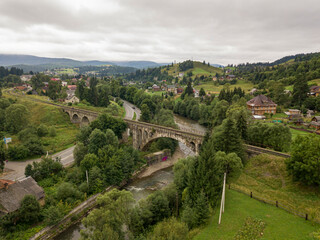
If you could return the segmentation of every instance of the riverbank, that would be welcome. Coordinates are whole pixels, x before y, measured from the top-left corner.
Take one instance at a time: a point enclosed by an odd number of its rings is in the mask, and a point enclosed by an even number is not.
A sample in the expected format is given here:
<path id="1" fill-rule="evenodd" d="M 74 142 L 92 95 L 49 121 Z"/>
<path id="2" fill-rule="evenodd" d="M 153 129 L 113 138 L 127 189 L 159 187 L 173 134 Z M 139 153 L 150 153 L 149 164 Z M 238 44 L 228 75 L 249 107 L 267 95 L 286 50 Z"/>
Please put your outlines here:
<path id="1" fill-rule="evenodd" d="M 136 178 L 141 179 L 142 179 L 150 176 L 158 171 L 171 167 L 181 158 L 187 157 L 186 156 L 186 155 L 182 150 L 180 146 L 178 146 L 176 150 L 172 156 L 166 161 L 159 162 L 149 166 Z"/>

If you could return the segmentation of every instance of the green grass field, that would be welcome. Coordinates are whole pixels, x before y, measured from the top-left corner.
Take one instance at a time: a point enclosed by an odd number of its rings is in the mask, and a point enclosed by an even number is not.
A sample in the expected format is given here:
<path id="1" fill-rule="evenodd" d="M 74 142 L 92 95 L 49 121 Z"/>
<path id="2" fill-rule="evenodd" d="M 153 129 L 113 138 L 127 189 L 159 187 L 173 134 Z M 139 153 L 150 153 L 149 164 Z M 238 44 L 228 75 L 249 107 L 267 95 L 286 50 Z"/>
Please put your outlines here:
<path id="1" fill-rule="evenodd" d="M 223 85 L 215 86 L 213 81 L 209 81 L 211 82 L 206 82 L 196 86 L 194 87 L 198 90 L 201 90 L 199 89 L 204 88 L 205 91 L 209 93 L 214 93 L 218 94 L 223 88 Z M 245 80 L 238 80 L 236 84 L 234 85 L 230 85 L 230 89 L 234 89 L 236 87 L 241 87 L 246 93 L 253 88 L 254 85 L 250 82 Z"/>
<path id="2" fill-rule="evenodd" d="M 226 199 L 225 212 L 222 216 L 222 220 L 221 225 L 218 225 L 219 211 L 218 207 L 210 220 L 209 224 L 205 228 L 200 231 L 201 232 L 192 239 L 197 240 L 223 240 L 234 239 L 235 235 L 241 230 L 247 217 L 250 217 L 261 220 L 266 224 L 261 239 L 267 239 L 292 240 L 313 239 L 310 234 L 320 228 L 320 226 L 288 213 L 285 211 L 275 207 L 265 204 L 253 199 L 246 195 L 235 191 L 226 189 Z"/>
<path id="3" fill-rule="evenodd" d="M 192 69 L 188 69 L 186 72 L 192 71 L 193 75 L 192 78 L 195 78 L 196 75 L 201 76 L 199 75 L 209 76 L 209 75 L 213 76 L 217 73 L 222 74 L 223 72 L 223 70 L 219 68 L 213 66 L 209 66 L 206 64 L 204 64 L 201 62 L 194 61 L 194 66 Z M 180 72 L 178 64 L 174 64 L 173 68 L 170 64 L 169 70 L 166 69 L 166 68 L 161 71 L 167 71 L 169 75 L 176 76 Z"/>
<path id="4" fill-rule="evenodd" d="M 71 75 L 75 75 L 78 73 L 72 68 L 66 68 L 64 69 L 57 69 L 55 70 L 59 75 L 66 74 Z"/>

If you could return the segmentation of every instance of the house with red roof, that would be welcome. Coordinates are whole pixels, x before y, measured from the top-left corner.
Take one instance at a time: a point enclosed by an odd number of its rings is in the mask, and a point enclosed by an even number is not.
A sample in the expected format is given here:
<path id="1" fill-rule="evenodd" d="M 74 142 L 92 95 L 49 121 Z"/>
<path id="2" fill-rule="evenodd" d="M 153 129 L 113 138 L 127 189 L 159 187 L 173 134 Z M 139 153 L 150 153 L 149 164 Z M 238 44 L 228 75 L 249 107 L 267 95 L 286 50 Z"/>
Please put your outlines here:
<path id="1" fill-rule="evenodd" d="M 77 85 L 69 85 L 67 86 L 69 90 L 71 90 L 75 91 L 77 89 Z"/>

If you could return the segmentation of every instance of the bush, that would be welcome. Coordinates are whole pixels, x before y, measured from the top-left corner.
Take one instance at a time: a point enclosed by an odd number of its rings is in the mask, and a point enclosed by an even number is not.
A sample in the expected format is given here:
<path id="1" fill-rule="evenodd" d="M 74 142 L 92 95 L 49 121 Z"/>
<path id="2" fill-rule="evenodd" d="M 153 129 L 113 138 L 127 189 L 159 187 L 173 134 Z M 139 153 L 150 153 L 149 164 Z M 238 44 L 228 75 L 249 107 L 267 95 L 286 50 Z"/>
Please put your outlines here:
<path id="1" fill-rule="evenodd" d="M 65 182 L 64 181 L 57 189 L 57 195 L 56 195 L 58 200 L 67 201 L 67 202 L 71 202 L 73 201 L 81 198 L 81 194 L 71 183 Z"/>
<path id="2" fill-rule="evenodd" d="M 9 147 L 8 152 L 9 159 L 14 160 L 21 160 L 27 158 L 29 153 L 28 149 L 24 146 L 22 145 L 17 146 Z"/>
<path id="3" fill-rule="evenodd" d="M 49 127 L 49 131 L 48 129 L 49 133 L 50 138 L 51 137 L 55 137 L 57 134 L 56 135 L 56 130 L 54 126 Z"/>
<path id="4" fill-rule="evenodd" d="M 40 155 L 44 153 L 44 150 L 41 141 L 36 137 L 32 137 L 26 141 L 23 145 L 27 148 L 29 152 L 28 154 L 29 156 Z"/>
<path id="5" fill-rule="evenodd" d="M 150 233 L 147 239 L 154 240 L 170 239 L 179 240 L 183 240 L 188 239 L 188 228 L 185 223 L 181 222 L 174 218 L 170 218 L 158 223 L 155 227 L 151 235 Z"/>
<path id="6" fill-rule="evenodd" d="M 298 136 L 294 141 L 292 145 L 291 158 L 286 159 L 286 163 L 288 171 L 293 177 L 294 179 L 302 182 L 308 185 L 316 185 L 320 186 L 320 160 L 319 162 L 320 154 L 320 137 L 316 135 L 306 135 L 304 136 Z"/>
<path id="7" fill-rule="evenodd" d="M 42 124 L 40 124 L 40 125 L 37 129 L 37 133 L 39 137 L 43 137 L 47 135 L 48 135 L 48 127 L 46 125 Z"/>
<path id="8" fill-rule="evenodd" d="M 44 215 L 45 221 L 47 225 L 52 225 L 56 224 L 62 219 L 64 215 L 62 210 L 59 207 L 55 206 L 50 206 L 48 209 L 44 210 Z"/>
<path id="9" fill-rule="evenodd" d="M 36 181 L 40 181 L 41 180 L 49 177 L 53 175 L 53 174 L 57 174 L 61 172 L 63 169 L 63 167 L 61 163 L 59 157 L 54 160 L 51 158 L 44 158 L 39 162 L 33 162 L 32 165 L 28 164 L 25 169 L 25 175 L 33 177 Z"/>
<path id="10" fill-rule="evenodd" d="M 29 138 L 33 138 L 38 136 L 37 129 L 34 127 L 28 127 L 24 129 L 19 132 L 18 135 L 19 140 L 23 142 L 27 141 Z"/>
<path id="11" fill-rule="evenodd" d="M 36 199 L 33 195 L 27 195 L 22 199 L 21 204 L 21 206 L 19 210 L 19 215 L 23 223 L 32 224 L 37 222 L 39 221 L 41 216 L 40 209 L 40 205 Z"/>

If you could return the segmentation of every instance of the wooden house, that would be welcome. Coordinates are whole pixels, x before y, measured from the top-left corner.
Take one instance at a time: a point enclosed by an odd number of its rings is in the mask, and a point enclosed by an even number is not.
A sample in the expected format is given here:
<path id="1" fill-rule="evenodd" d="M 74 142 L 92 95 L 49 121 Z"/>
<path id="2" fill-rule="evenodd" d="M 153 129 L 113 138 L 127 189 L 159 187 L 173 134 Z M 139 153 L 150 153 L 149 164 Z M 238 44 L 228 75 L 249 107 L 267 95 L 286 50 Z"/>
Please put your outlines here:
<path id="1" fill-rule="evenodd" d="M 271 99 L 264 95 L 258 95 L 247 102 L 247 107 L 253 115 L 264 115 L 265 113 L 272 114 L 270 113 L 275 114 L 276 112 L 276 110 L 277 104 L 272 101 Z"/>

